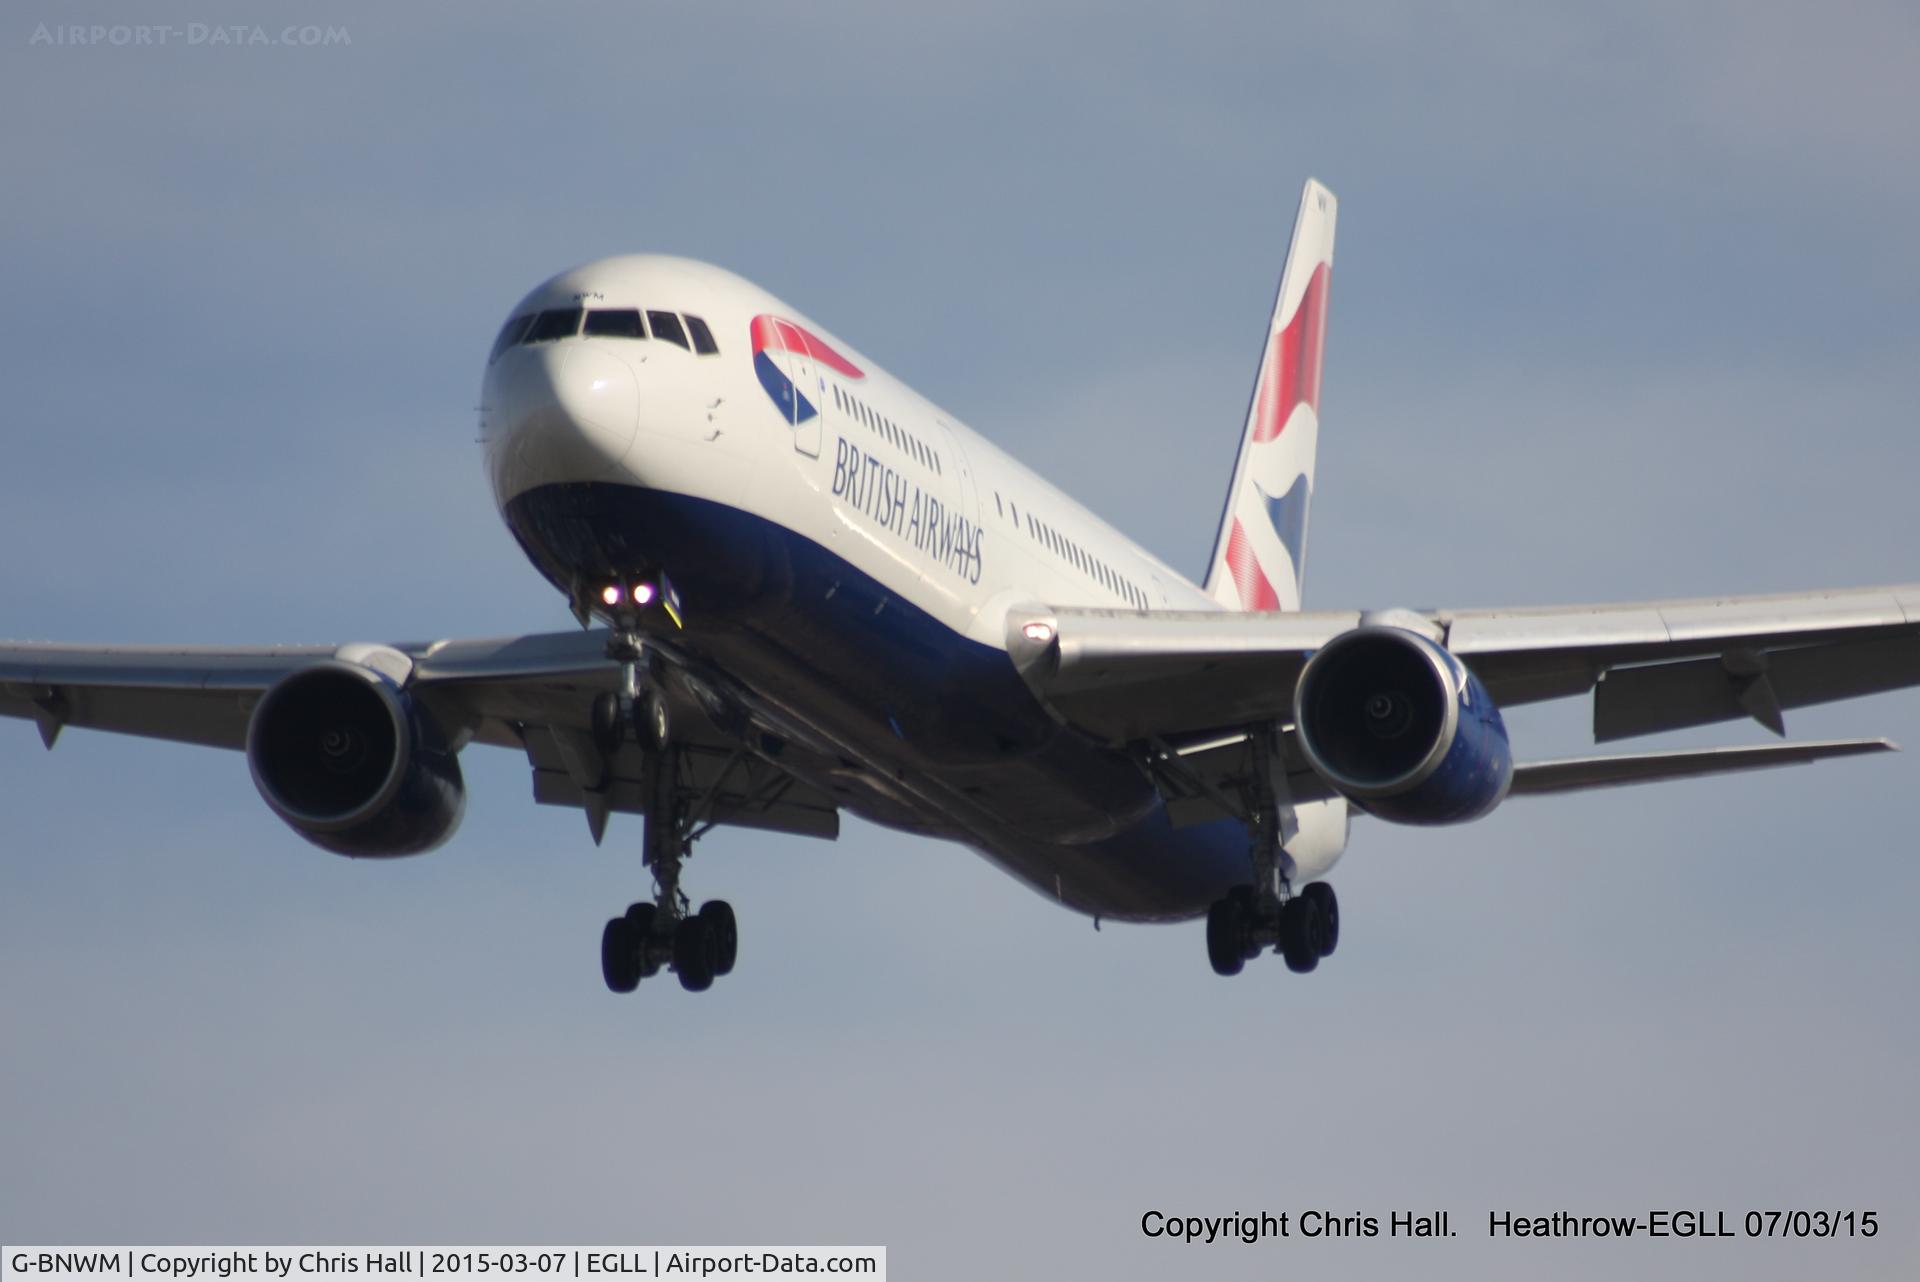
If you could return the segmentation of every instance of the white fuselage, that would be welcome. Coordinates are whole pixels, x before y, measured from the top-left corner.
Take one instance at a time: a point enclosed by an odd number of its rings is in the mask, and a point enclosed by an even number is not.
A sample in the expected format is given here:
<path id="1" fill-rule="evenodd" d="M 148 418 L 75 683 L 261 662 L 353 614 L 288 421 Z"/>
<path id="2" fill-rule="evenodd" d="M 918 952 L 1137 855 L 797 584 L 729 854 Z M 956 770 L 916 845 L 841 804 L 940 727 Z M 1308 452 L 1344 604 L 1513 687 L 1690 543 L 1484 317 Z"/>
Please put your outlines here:
<path id="1" fill-rule="evenodd" d="M 824 589 L 783 587 L 782 607 L 831 613 L 840 590 L 873 602 L 873 637 L 919 653 L 930 689 L 952 674 L 948 645 L 964 647 L 968 663 L 1004 662 L 1009 609 L 1038 603 L 1136 609 L 1219 609 L 1205 592 L 821 326 L 740 277 L 704 264 L 662 255 L 609 257 L 556 276 L 523 299 L 486 371 L 481 426 L 489 478 L 504 518 L 549 578 L 577 595 L 580 577 L 623 570 L 622 557 L 647 559 L 680 582 L 679 562 L 702 565 L 707 599 L 729 601 L 728 561 L 713 556 L 715 542 L 743 544 L 740 578 L 768 578 L 760 544 L 781 543 L 780 572 Z M 861 731 L 854 708 L 809 707 L 808 684 L 797 679 L 783 707 L 865 768 L 900 806 L 928 812 L 923 828 L 964 839 L 1063 901 L 1090 912 L 1148 918 L 1200 912 L 1233 869 L 1192 858 L 1191 843 L 1159 818 L 1151 788 L 1130 789 L 1126 760 L 1111 749 L 1079 744 L 1111 778 L 1067 787 L 1051 810 L 1040 787 L 1008 782 L 1013 805 L 997 810 L 981 770 L 1018 771 L 1021 760 L 1063 762 L 1066 746 L 1010 735 L 999 762 L 944 751 L 937 738 L 953 721 L 952 700 L 914 722 L 906 695 L 869 707 L 865 719 L 892 727 L 894 744 Z M 1130 863 L 1121 888 L 1102 885 L 1100 842 L 1138 843 L 1145 824 L 1168 859 L 1196 865 L 1172 871 L 1159 901 Z M 1343 806 L 1290 851 L 1302 878 L 1323 873 L 1345 843 Z M 860 673 L 861 657 L 836 655 L 818 686 Z M 613 494 L 648 506 L 609 522 Z M 743 685 L 779 686 L 769 673 L 734 672 Z M 821 646 L 861 645 L 865 633 L 840 631 Z M 765 661 L 807 666 L 807 654 L 767 652 Z M 570 309 L 585 309 L 588 322 L 566 333 Z M 893 659 L 876 651 L 871 669 L 879 676 Z M 1053 764 L 1038 772 L 1072 776 L 1077 768 Z M 879 759 L 897 747 L 908 768 Z M 1057 850 L 1065 868 L 1035 851 Z M 689 612 L 700 608 L 688 579 Z"/>

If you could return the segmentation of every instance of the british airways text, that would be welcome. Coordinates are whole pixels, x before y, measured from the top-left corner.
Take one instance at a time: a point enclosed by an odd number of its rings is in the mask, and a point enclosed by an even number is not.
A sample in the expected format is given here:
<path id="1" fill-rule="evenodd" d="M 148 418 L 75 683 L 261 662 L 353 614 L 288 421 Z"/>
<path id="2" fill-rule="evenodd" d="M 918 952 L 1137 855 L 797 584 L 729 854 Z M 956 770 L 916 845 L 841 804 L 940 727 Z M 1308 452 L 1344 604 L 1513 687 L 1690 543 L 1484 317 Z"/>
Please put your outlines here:
<path id="1" fill-rule="evenodd" d="M 880 458 L 865 452 L 842 438 L 837 437 L 832 494 L 969 583 L 978 584 L 982 573 L 982 530 Z"/>

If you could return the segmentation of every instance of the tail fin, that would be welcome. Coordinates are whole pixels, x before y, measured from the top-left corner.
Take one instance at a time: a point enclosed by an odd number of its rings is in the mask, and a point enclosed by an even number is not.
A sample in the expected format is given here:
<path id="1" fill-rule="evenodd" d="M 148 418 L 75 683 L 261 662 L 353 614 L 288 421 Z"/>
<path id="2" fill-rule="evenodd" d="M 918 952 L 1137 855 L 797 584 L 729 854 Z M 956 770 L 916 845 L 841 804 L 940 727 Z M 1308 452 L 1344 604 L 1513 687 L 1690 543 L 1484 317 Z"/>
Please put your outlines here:
<path id="1" fill-rule="evenodd" d="M 1337 201 L 1329 190 L 1311 178 L 1305 185 L 1205 586 L 1206 593 L 1231 610 L 1291 610 L 1300 608 L 1318 426 L 1318 406 L 1330 271 L 1333 255 Z"/>

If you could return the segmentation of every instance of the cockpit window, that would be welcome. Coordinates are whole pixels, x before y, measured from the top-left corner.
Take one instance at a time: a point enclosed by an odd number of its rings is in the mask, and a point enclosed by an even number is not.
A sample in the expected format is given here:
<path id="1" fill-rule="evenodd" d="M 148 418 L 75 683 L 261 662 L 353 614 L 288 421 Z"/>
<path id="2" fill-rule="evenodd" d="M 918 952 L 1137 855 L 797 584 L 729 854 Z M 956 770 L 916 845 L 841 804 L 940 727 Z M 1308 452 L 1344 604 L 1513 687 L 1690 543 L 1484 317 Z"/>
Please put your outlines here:
<path id="1" fill-rule="evenodd" d="M 584 328 L 585 335 L 592 336 L 639 339 L 647 337 L 638 309 L 615 309 L 611 310 L 592 310 L 587 313 Z"/>
<path id="2" fill-rule="evenodd" d="M 703 318 L 687 314 L 684 318 L 687 329 L 692 339 L 694 350 L 702 355 L 717 354 L 718 348 L 711 331 Z"/>
<path id="3" fill-rule="evenodd" d="M 665 311 L 648 311 L 647 320 L 654 337 L 687 348 L 689 344 L 677 314 Z"/>
<path id="4" fill-rule="evenodd" d="M 535 318 L 532 312 L 511 318 L 502 328 L 489 355 L 488 364 L 493 363 L 509 347 L 522 340 Z"/>
<path id="5" fill-rule="evenodd" d="M 576 335 L 580 328 L 583 312 L 580 308 L 547 310 L 538 315 L 525 341 L 529 343 L 545 342 Z"/>

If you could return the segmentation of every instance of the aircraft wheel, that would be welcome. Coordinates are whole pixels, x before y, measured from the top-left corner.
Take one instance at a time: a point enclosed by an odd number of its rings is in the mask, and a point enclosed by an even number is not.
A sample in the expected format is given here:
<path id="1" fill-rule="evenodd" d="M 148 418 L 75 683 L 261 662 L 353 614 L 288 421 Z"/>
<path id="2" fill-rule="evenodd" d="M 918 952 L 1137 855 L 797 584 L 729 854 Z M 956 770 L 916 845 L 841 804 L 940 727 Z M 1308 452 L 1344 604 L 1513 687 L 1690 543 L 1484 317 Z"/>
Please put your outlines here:
<path id="1" fill-rule="evenodd" d="M 1230 895 L 1225 898 L 1215 901 L 1209 910 L 1206 929 L 1209 960 L 1215 973 L 1223 977 L 1239 974 L 1245 965 L 1248 943 L 1248 919 L 1245 896 Z"/>
<path id="2" fill-rule="evenodd" d="M 676 928 L 673 947 L 674 965 L 682 987 L 689 992 L 701 992 L 711 987 L 715 974 L 715 938 L 709 922 L 697 915 L 682 920 Z"/>
<path id="3" fill-rule="evenodd" d="M 668 705 L 664 692 L 657 688 L 649 688 L 635 703 L 634 712 L 636 732 L 641 741 L 656 751 L 664 751 L 670 745 L 672 729 Z"/>
<path id="4" fill-rule="evenodd" d="M 1289 969 L 1295 973 L 1309 973 L 1317 967 L 1322 955 L 1318 913 L 1305 897 L 1297 896 L 1285 904 L 1280 917 L 1280 950 Z"/>
<path id="5" fill-rule="evenodd" d="M 612 992 L 624 994 L 635 991 L 641 977 L 644 936 L 638 933 L 627 916 L 610 919 L 604 928 L 601 945 L 601 964 L 606 985 Z"/>
<path id="6" fill-rule="evenodd" d="M 650 946 L 657 910 L 653 902 L 641 901 L 630 905 L 623 916 L 632 931 L 642 979 L 655 973 L 659 963 L 654 959 Z"/>
<path id="7" fill-rule="evenodd" d="M 714 971 L 715 977 L 728 975 L 733 970 L 737 956 L 738 931 L 734 911 L 726 901 L 715 900 L 703 904 L 697 916 L 706 923 L 713 937 Z"/>
<path id="8" fill-rule="evenodd" d="M 626 725 L 621 713 L 619 696 L 610 690 L 597 697 L 592 705 L 591 716 L 591 733 L 596 745 L 604 756 L 611 757 L 617 752 L 625 737 Z"/>
<path id="9" fill-rule="evenodd" d="M 1315 882 L 1306 886 L 1300 897 L 1310 904 L 1320 919 L 1320 956 L 1332 956 L 1337 946 L 1339 935 L 1339 913 L 1338 900 L 1333 888 L 1325 882 Z"/>

